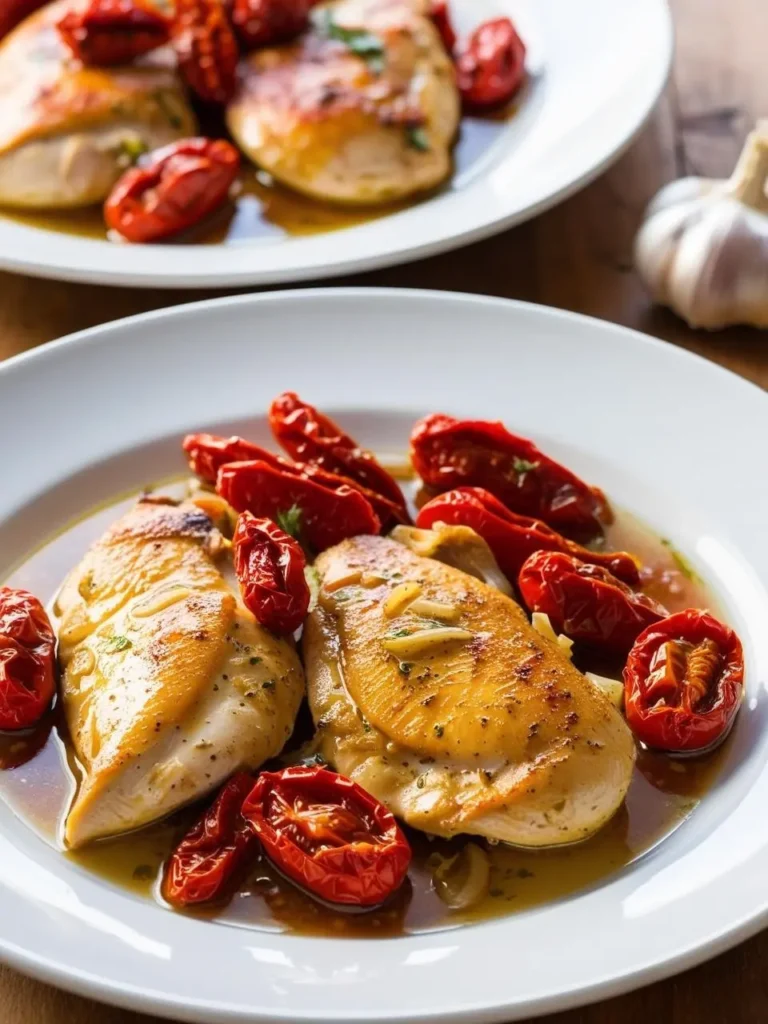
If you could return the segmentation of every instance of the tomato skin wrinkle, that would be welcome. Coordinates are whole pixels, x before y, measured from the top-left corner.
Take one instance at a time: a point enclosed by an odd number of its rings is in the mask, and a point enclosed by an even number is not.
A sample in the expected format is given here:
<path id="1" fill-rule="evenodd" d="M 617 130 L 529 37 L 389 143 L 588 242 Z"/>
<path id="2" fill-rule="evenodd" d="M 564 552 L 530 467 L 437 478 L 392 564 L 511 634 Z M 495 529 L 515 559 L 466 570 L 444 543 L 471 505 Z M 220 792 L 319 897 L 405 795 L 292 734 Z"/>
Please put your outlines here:
<path id="1" fill-rule="evenodd" d="M 524 564 L 518 576 L 518 588 L 529 611 L 547 614 L 555 630 L 582 644 L 621 655 L 627 655 L 637 637 L 646 627 L 668 616 L 667 610 L 651 598 L 630 588 L 602 566 L 591 565 L 563 552 L 542 550 L 531 555 Z"/>
<path id="2" fill-rule="evenodd" d="M 640 634 L 630 652 L 624 671 L 626 719 L 635 736 L 652 748 L 673 753 L 706 753 L 723 740 L 730 730 L 743 698 L 744 662 L 741 642 L 733 630 L 702 609 L 689 609 L 672 615 L 649 627 Z"/>
<path id="3" fill-rule="evenodd" d="M 371 452 L 363 448 L 332 420 L 291 392 L 285 392 L 272 401 L 269 412 L 269 423 L 276 440 L 297 461 L 308 463 L 358 482 L 364 487 L 380 495 L 395 506 L 403 523 L 410 522 L 403 493 L 391 474 L 380 465 Z"/>
<path id="4" fill-rule="evenodd" d="M 129 242 L 146 243 L 159 240 L 188 228 L 202 220 L 225 202 L 240 167 L 239 153 L 229 142 L 198 137 L 181 140 L 155 151 L 142 159 L 140 165 L 127 170 L 117 182 L 105 203 L 104 214 L 107 225 Z"/>
<path id="5" fill-rule="evenodd" d="M 509 18 L 499 18 L 483 23 L 456 52 L 457 83 L 465 110 L 481 112 L 500 106 L 509 101 L 519 89 L 525 79 L 525 65 L 526 47 Z"/>
<path id="6" fill-rule="evenodd" d="M 316 0 L 229 0 L 230 19 L 241 43 L 246 50 L 290 41 L 303 32 L 309 26 L 309 13 Z"/>
<path id="7" fill-rule="evenodd" d="M 323 902 L 351 907 L 374 909 L 387 900 L 403 884 L 411 859 L 409 844 L 391 813 L 377 800 L 354 782 L 325 768 L 316 766 L 293 766 L 278 772 L 262 772 L 244 803 L 242 812 L 259 836 L 264 852 L 285 877 Z"/>
<path id="8" fill-rule="evenodd" d="M 605 496 L 598 488 L 588 485 L 569 470 L 546 455 L 530 440 L 512 434 L 500 422 L 460 420 L 441 414 L 432 414 L 417 422 L 411 434 L 411 456 L 415 470 L 429 488 L 441 492 L 460 487 L 480 487 L 491 493 L 512 512 L 538 519 L 568 537 L 582 541 L 602 536 L 604 524 L 612 521 L 612 512 Z"/>
<path id="9" fill-rule="evenodd" d="M 91 0 L 83 10 L 70 10 L 55 24 L 60 36 L 73 55 L 87 66 L 108 66 L 129 64 L 135 59 L 167 43 L 170 37 L 170 22 L 159 10 L 142 0 Z"/>
<path id="10" fill-rule="evenodd" d="M 171 40 L 176 53 L 179 70 L 186 83 L 199 98 L 208 103 L 220 105 L 226 104 L 234 95 L 237 85 L 237 68 L 239 57 L 239 47 L 222 0 L 175 0 L 175 10 L 171 32 Z"/>
<path id="11" fill-rule="evenodd" d="M 243 801 L 253 787 L 254 779 L 246 773 L 238 773 L 225 784 L 212 804 L 177 846 L 166 865 L 161 886 L 162 897 L 174 907 L 183 907 L 219 899 L 233 892 L 241 873 L 247 866 L 249 860 L 258 850 L 257 836 L 241 813 Z"/>
<path id="12" fill-rule="evenodd" d="M 303 544 L 318 553 L 350 537 L 365 534 L 378 534 L 381 524 L 371 505 L 360 492 L 345 484 L 332 490 L 321 485 L 314 480 L 274 466 L 264 460 L 225 464 L 218 472 L 216 491 L 238 512 L 249 511 L 258 518 L 267 518 L 277 521 L 279 515 L 294 507 L 301 512 L 300 540 Z"/>
<path id="13" fill-rule="evenodd" d="M 291 634 L 301 626 L 307 614 L 310 601 L 310 591 L 305 577 L 306 561 L 301 546 L 270 519 L 258 518 L 246 511 L 239 515 L 233 538 L 234 565 L 244 603 L 263 627 L 278 635 Z"/>
<path id="14" fill-rule="evenodd" d="M 56 638 L 47 614 L 39 600 L 26 590 L 3 587 L 0 591 L 0 729 L 11 730 L 29 729 L 38 723 L 52 702 L 56 688 Z"/>
<path id="15" fill-rule="evenodd" d="M 639 566 L 634 556 L 625 552 L 593 552 L 560 535 L 541 521 L 511 512 L 492 494 L 480 487 L 462 487 L 439 495 L 420 508 L 416 521 L 417 526 L 430 530 L 436 522 L 471 527 L 488 543 L 501 569 L 512 583 L 516 583 L 520 572 L 526 560 L 537 551 L 560 551 L 571 555 L 591 565 L 599 565 L 623 581 L 632 584 L 639 582 Z"/>
<path id="16" fill-rule="evenodd" d="M 380 529 L 385 530 L 405 520 L 400 507 L 390 500 L 348 477 L 329 472 L 315 465 L 291 461 L 239 436 L 225 438 L 217 435 L 198 433 L 188 435 L 184 438 L 182 446 L 188 457 L 190 469 L 208 483 L 215 485 L 218 472 L 223 466 L 233 462 L 262 460 L 274 468 L 296 476 L 304 477 L 332 491 L 345 485 L 359 492 L 369 502 L 380 522 Z"/>

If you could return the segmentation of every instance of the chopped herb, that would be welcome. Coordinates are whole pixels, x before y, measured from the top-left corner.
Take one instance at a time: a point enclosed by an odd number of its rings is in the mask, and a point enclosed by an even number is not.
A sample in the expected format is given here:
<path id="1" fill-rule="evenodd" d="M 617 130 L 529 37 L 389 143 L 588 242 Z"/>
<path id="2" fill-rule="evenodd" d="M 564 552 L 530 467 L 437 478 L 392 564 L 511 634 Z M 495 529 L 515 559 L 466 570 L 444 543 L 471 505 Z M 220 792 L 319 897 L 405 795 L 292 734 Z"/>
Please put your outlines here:
<path id="1" fill-rule="evenodd" d="M 295 503 L 287 511 L 277 512 L 277 520 L 278 524 L 287 534 L 296 539 L 298 539 L 301 526 L 302 511 Z"/>
<path id="2" fill-rule="evenodd" d="M 428 136 L 424 128 L 418 125 L 409 125 L 405 128 L 407 141 L 410 147 L 422 152 L 427 152 L 431 149 Z"/>
<path id="3" fill-rule="evenodd" d="M 269 690 L 275 690 L 275 680 L 267 680 L 262 683 L 262 689 Z"/>
<path id="4" fill-rule="evenodd" d="M 404 662 L 400 662 L 398 667 L 401 674 L 408 676 L 410 673 L 413 667 L 412 663 Z"/>
<path id="5" fill-rule="evenodd" d="M 674 564 L 684 577 L 690 581 L 696 581 L 699 579 L 698 575 L 687 560 L 674 546 L 670 540 L 662 537 L 661 542 L 669 551 Z"/>
<path id="6" fill-rule="evenodd" d="M 387 635 L 387 639 L 393 639 L 405 637 L 410 635 L 410 630 L 406 628 L 402 628 Z"/>
<path id="7" fill-rule="evenodd" d="M 253 666 L 262 663 L 262 658 L 257 656 L 253 656 L 249 658 L 249 664 Z"/>
<path id="8" fill-rule="evenodd" d="M 423 775 L 418 777 L 417 784 L 417 788 L 419 789 L 423 789 L 425 785 L 425 778 Z"/>
<path id="9" fill-rule="evenodd" d="M 396 579 L 401 579 L 403 575 L 402 572 L 396 571 L 398 572 L 393 572 L 391 575 L 391 579 L 395 580 Z"/>
<path id="10" fill-rule="evenodd" d="M 534 873 L 526 868 L 519 868 L 516 873 L 517 877 L 522 879 L 526 878 L 530 878 L 534 877 Z"/>
<path id="11" fill-rule="evenodd" d="M 500 898 L 504 896 L 504 891 L 499 888 L 492 888 L 489 892 L 489 896 L 493 898 Z"/>
<path id="12" fill-rule="evenodd" d="M 155 90 L 154 95 L 155 101 L 170 124 L 172 128 L 181 128 L 183 125 L 183 121 L 178 112 L 174 108 L 174 104 L 170 102 L 167 94 L 161 90 Z"/>
<path id="13" fill-rule="evenodd" d="M 128 166 L 135 165 L 141 156 L 148 152 L 148 148 L 145 142 L 136 136 L 121 139 L 119 146 L 121 161 Z"/>
<path id="14" fill-rule="evenodd" d="M 444 735 L 444 726 L 437 724 L 434 727 L 434 731 L 437 737 L 440 738 Z"/>
<path id="15" fill-rule="evenodd" d="M 317 570 L 314 566 L 306 566 L 304 570 L 305 579 L 309 588 L 310 596 L 310 602 L 308 608 L 308 612 L 314 611 L 317 606 L 319 599 L 320 588 L 321 582 L 319 574 Z"/>
<path id="16" fill-rule="evenodd" d="M 537 469 L 539 465 L 539 462 L 533 462 L 516 457 L 513 460 L 513 468 L 517 476 L 519 484 L 522 484 L 527 474 Z"/>
<path id="17" fill-rule="evenodd" d="M 371 72 L 377 75 L 383 72 L 385 64 L 385 52 L 382 40 L 365 29 L 347 28 L 338 24 L 334 19 L 332 12 L 326 9 L 319 11 L 313 19 L 315 29 L 326 38 L 342 43 L 353 53 L 364 60 Z"/>
<path id="18" fill-rule="evenodd" d="M 124 651 L 132 647 L 132 642 L 128 637 L 120 635 L 114 635 L 106 640 L 106 649 L 112 653 Z"/>

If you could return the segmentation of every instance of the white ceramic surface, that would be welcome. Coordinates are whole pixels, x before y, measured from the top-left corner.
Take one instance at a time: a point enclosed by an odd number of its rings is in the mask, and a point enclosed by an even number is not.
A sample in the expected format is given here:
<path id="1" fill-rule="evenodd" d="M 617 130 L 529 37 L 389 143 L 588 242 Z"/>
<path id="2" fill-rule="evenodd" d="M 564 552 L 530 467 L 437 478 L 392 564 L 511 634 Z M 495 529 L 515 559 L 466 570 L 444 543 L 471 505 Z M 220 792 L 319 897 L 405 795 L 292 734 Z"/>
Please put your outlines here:
<path id="1" fill-rule="evenodd" d="M 199 304 L 122 321 L 66 339 L 0 365 L 0 437 L 6 457 L 0 500 L 0 581 L 17 561 L 58 528 L 110 496 L 180 470 L 179 436 L 190 429 L 264 430 L 263 410 L 274 393 L 290 387 L 343 420 L 365 444 L 390 451 L 402 448 L 409 423 L 428 410 L 505 418 L 671 538 L 714 585 L 746 646 L 748 694 L 720 780 L 688 822 L 655 850 L 597 888 L 539 909 L 475 926 L 397 939 L 364 940 L 297 937 L 188 919 L 120 890 L 65 860 L 0 803 L 0 956 L 16 967 L 58 985 L 121 1004 L 200 1022 L 477 1022 L 515 1019 L 604 997 L 682 969 L 748 936 L 764 923 L 768 906 L 768 737 L 765 682 L 768 675 L 768 481 L 754 461 L 754 440 L 768 436 L 768 399 L 757 388 L 682 350 L 605 323 L 523 304 L 443 294 L 334 289 L 246 297 Z"/>
<path id="2" fill-rule="evenodd" d="M 0 217 L 0 268 L 48 277 L 147 287 L 197 287 L 258 285 L 319 278 L 403 262 L 474 241 L 533 216 L 579 188 L 608 165 L 635 135 L 655 103 L 666 81 L 672 50 L 672 29 L 665 0 L 452 0 L 461 26 L 473 26 L 490 15 L 511 13 L 528 45 L 531 82 L 520 110 L 489 151 L 439 195 L 396 214 L 346 230 L 308 237 L 246 241 L 227 246 L 174 245 L 142 246 L 119 245 L 30 227 Z"/>

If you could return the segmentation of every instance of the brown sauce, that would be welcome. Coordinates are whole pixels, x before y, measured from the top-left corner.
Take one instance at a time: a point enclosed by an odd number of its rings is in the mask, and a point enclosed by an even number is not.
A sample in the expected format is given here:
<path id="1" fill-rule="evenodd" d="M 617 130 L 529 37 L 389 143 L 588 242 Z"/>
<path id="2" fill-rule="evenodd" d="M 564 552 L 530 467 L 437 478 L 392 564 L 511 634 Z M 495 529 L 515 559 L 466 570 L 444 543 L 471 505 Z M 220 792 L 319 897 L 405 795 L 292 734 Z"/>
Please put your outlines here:
<path id="1" fill-rule="evenodd" d="M 264 860 L 258 860 L 228 907 L 209 909 L 203 914 L 239 926 L 338 936 L 390 936 L 449 927 L 522 910 L 560 899 L 599 883 L 647 852 L 681 825 L 715 781 L 722 755 L 679 763 L 641 749 L 634 777 L 625 804 L 606 827 L 586 843 L 536 852 L 502 846 L 485 846 L 492 867 L 488 897 L 468 911 L 449 911 L 434 891 L 429 861 L 436 852 L 447 857 L 462 848 L 465 838 L 445 841 L 410 832 L 415 857 L 407 882 L 391 903 L 379 911 L 361 915 L 342 914 L 322 907 L 281 879 Z M 65 731 L 55 722 L 41 749 L 25 764 L 0 772 L 0 796 L 47 841 L 61 848 L 59 829 L 77 782 L 77 767 L 66 746 Z M 157 825 L 65 855 L 80 867 L 142 897 L 159 899 L 158 884 L 164 860 L 200 811 L 189 807 Z M 627 513 L 620 513 L 606 536 L 606 548 L 626 548 L 639 556 L 648 568 L 643 588 L 673 611 L 692 606 L 718 608 L 713 596 L 680 555 Z M 50 603 L 63 578 L 106 527 L 132 504 L 132 497 L 90 513 L 34 552 L 5 582 L 31 590 Z M 0 764 L 19 754 L 17 737 L 0 736 Z M 311 724 L 303 713 L 289 746 L 295 748 L 311 734 Z"/>
<path id="2" fill-rule="evenodd" d="M 233 200 L 205 222 L 175 238 L 178 243 L 212 244 L 237 244 L 254 240 L 306 236 L 349 228 L 390 215 L 421 201 L 424 196 L 396 204 L 366 208 L 343 208 L 311 199 L 278 184 L 266 174 L 247 164 L 243 170 L 235 188 Z M 2 215 L 16 222 L 41 229 L 101 240 L 108 238 L 101 205 L 68 211 L 2 211 Z M 503 133 L 506 123 L 514 112 L 514 108 L 491 118 L 464 118 L 454 152 L 454 182 L 472 171 Z"/>

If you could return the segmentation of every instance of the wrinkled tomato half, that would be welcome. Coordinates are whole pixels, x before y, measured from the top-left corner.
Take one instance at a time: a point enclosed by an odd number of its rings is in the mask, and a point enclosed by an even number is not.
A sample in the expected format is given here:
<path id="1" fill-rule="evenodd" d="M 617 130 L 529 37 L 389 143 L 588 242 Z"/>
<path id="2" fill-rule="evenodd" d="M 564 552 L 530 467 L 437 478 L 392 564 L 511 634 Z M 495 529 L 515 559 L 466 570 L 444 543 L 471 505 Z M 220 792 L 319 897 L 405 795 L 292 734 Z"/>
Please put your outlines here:
<path id="1" fill-rule="evenodd" d="M 330 904 L 369 909 L 379 906 L 400 887 L 406 876 L 411 857 L 409 844 L 392 815 L 380 802 L 352 781 L 325 768 L 314 766 L 295 766 L 276 772 L 262 772 L 243 806 L 242 813 L 258 835 L 265 853 L 282 874 L 315 897 Z"/>
<path id="2" fill-rule="evenodd" d="M 184 230 L 199 222 L 225 203 L 240 166 L 239 152 L 227 141 L 202 138 L 181 139 L 142 158 L 141 164 L 126 171 L 115 185 L 104 206 L 106 224 L 129 242 L 142 243 L 157 241 Z"/>
<path id="3" fill-rule="evenodd" d="M 231 893 L 242 871 L 247 865 L 249 855 L 257 850 L 258 842 L 254 832 L 241 815 L 243 801 L 254 785 L 253 777 L 245 773 L 239 773 L 231 778 L 221 790 L 213 804 L 177 846 L 166 866 L 161 888 L 163 896 L 173 906 L 184 907 L 216 900 Z"/>
<path id="4" fill-rule="evenodd" d="M 629 655 L 624 672 L 626 720 L 636 737 L 653 748 L 674 753 L 702 753 L 711 749 L 723 740 L 731 728 L 743 696 L 744 661 L 741 642 L 734 631 L 705 611 L 691 609 L 672 615 L 649 627 L 638 637 Z"/>
<path id="5" fill-rule="evenodd" d="M 632 589 L 603 567 L 587 563 L 571 555 L 555 551 L 538 551 L 523 564 L 518 579 L 518 587 L 528 610 L 548 615 L 554 629 L 576 641 L 612 653 L 626 655 L 639 634 L 648 626 L 667 616 L 667 610 L 651 598 Z"/>
<path id="6" fill-rule="evenodd" d="M 3 587 L 0 591 L 0 729 L 9 730 L 28 729 L 37 724 L 51 704 L 56 689 L 56 639 L 47 614 L 38 599 L 25 590 Z"/>

